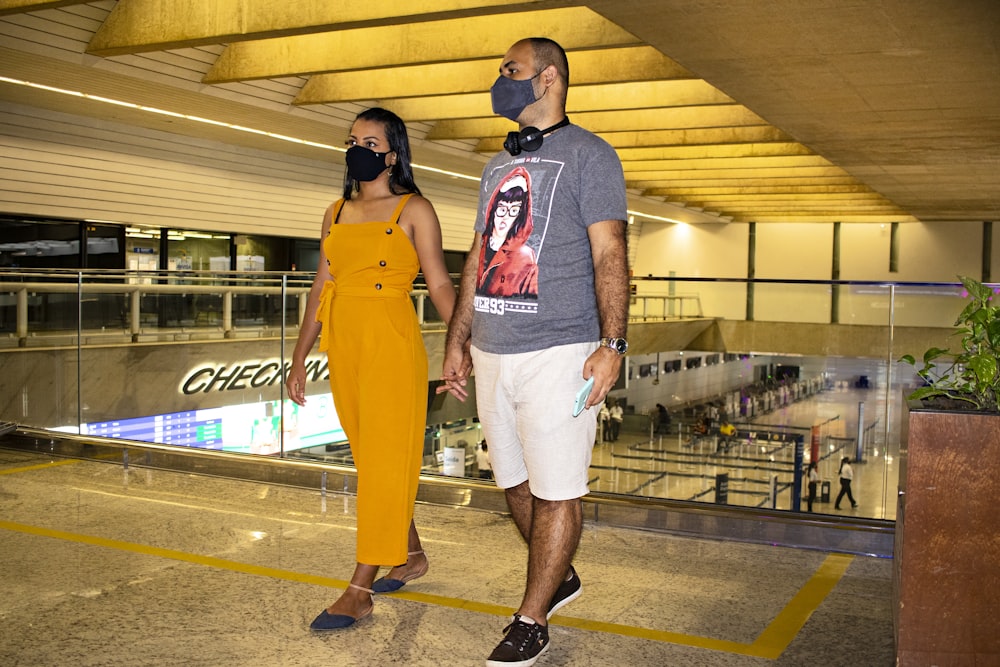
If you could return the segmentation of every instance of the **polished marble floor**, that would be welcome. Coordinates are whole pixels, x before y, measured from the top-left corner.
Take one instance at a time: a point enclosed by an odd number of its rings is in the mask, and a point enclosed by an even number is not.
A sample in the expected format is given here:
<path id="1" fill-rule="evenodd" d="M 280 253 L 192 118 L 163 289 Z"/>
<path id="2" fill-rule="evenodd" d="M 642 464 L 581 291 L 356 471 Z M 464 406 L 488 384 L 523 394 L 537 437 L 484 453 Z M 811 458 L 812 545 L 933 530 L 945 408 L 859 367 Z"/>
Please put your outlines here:
<path id="1" fill-rule="evenodd" d="M 482 665 L 518 600 L 524 576 L 525 549 L 507 516 L 464 508 L 417 505 L 416 517 L 431 564 L 429 573 L 394 595 L 377 598 L 375 614 L 342 633 L 313 634 L 308 621 L 338 595 L 353 567 L 354 498 L 273 485 L 0 450 L 0 628 L 0 664 L 20 667 L 61 665 L 116 666 Z M 876 666 L 893 664 L 890 560 L 716 540 L 697 539 L 587 524 L 575 562 L 584 584 L 584 594 L 552 620 L 551 647 L 538 666 Z"/>

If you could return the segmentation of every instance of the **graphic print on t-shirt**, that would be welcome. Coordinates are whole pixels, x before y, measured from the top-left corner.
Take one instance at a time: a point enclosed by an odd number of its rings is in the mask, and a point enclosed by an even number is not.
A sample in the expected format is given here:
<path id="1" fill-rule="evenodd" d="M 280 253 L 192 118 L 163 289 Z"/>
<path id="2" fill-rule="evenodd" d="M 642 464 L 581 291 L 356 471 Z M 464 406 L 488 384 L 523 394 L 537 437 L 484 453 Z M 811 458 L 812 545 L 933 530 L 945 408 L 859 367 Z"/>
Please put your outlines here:
<path id="1" fill-rule="evenodd" d="M 490 175 L 489 184 L 496 183 L 484 213 L 484 227 L 479 259 L 475 305 L 477 311 L 501 315 L 506 312 L 536 313 L 538 306 L 538 273 L 541 246 L 550 217 L 549 212 L 555 187 L 563 164 L 528 157 L 503 165 Z"/>

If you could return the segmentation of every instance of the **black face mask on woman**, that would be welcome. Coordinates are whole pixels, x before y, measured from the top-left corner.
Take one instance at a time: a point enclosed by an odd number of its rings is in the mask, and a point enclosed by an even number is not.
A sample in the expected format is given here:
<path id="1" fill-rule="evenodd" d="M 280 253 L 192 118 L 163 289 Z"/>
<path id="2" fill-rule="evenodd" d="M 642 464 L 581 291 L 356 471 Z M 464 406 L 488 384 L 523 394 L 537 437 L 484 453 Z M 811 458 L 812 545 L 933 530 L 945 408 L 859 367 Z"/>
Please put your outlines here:
<path id="1" fill-rule="evenodd" d="M 384 171 L 388 168 L 385 163 L 385 158 L 388 152 L 379 153 L 361 145 L 356 145 L 349 148 L 346 153 L 346 161 L 348 172 L 351 178 L 361 182 L 369 182 L 375 180 Z"/>

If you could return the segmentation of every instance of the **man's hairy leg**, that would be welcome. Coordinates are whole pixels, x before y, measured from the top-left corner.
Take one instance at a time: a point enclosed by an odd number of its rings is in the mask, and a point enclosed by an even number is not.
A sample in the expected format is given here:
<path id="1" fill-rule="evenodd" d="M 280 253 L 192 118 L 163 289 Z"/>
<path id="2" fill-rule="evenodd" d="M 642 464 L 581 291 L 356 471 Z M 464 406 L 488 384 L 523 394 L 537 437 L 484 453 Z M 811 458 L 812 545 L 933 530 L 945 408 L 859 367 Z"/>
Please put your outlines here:
<path id="1" fill-rule="evenodd" d="M 530 539 L 532 523 L 532 515 L 534 510 L 533 503 L 534 498 L 530 491 L 528 482 L 526 481 L 518 485 L 505 490 L 506 499 L 514 521 L 525 543 L 530 545 Z"/>
<path id="2" fill-rule="evenodd" d="M 549 501 L 534 497 L 530 529 L 528 570 L 525 594 L 518 612 L 533 619 L 537 622 L 545 624 L 550 602 L 568 571 L 580 539 L 582 527 L 582 505 L 579 498 L 565 501 Z"/>

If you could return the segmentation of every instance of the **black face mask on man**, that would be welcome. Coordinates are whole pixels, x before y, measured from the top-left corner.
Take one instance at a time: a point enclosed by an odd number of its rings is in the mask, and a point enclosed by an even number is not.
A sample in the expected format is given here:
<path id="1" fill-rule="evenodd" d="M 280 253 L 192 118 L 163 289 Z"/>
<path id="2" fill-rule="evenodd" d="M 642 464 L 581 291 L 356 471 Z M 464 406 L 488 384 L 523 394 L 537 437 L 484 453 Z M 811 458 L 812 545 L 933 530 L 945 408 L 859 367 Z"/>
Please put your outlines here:
<path id="1" fill-rule="evenodd" d="M 346 153 L 346 161 L 348 172 L 351 178 L 361 182 L 369 182 L 375 180 L 384 171 L 388 168 L 385 163 L 385 158 L 388 152 L 376 152 L 364 146 L 356 145 L 349 148 Z"/>
<path id="2" fill-rule="evenodd" d="M 533 88 L 532 81 L 542 73 L 539 73 L 529 79 L 519 80 L 510 79 L 501 74 L 491 88 L 491 102 L 494 113 L 501 115 L 515 122 L 527 106 L 537 101 Z"/>

